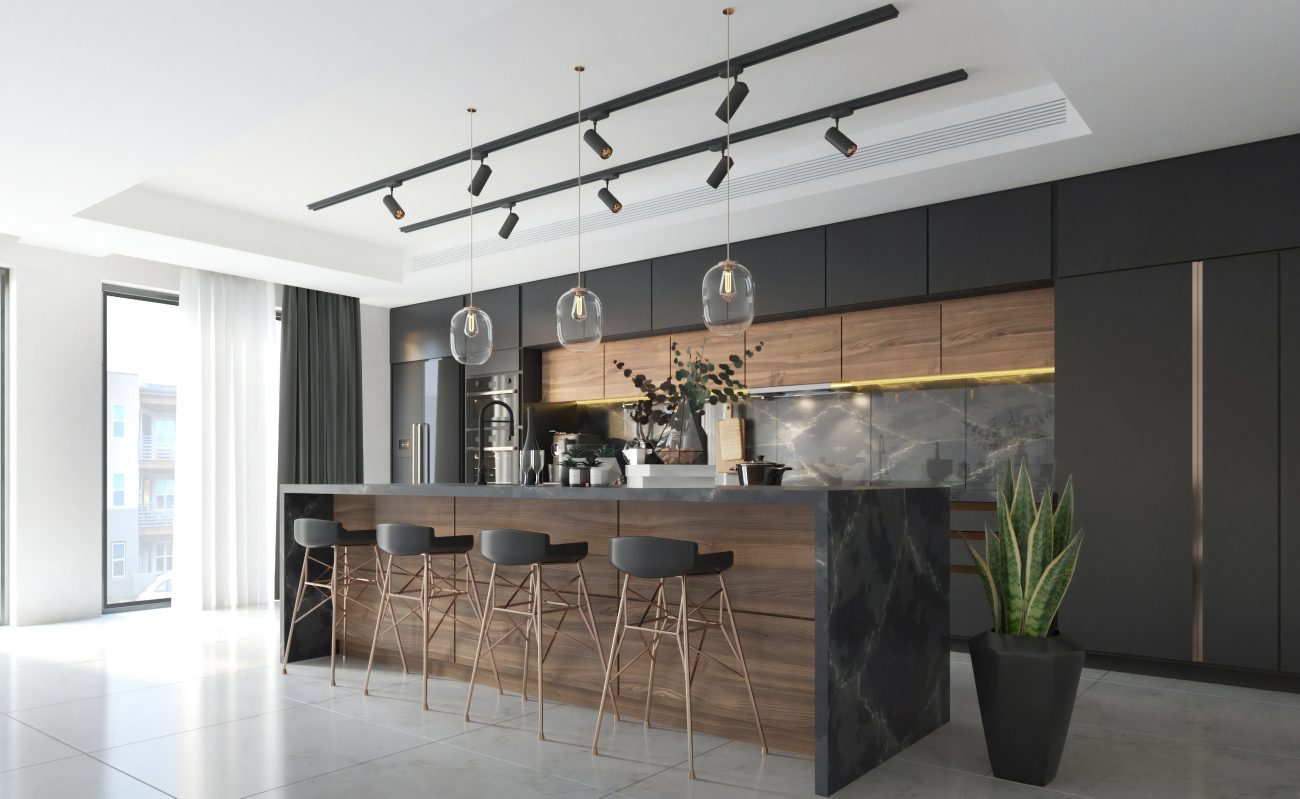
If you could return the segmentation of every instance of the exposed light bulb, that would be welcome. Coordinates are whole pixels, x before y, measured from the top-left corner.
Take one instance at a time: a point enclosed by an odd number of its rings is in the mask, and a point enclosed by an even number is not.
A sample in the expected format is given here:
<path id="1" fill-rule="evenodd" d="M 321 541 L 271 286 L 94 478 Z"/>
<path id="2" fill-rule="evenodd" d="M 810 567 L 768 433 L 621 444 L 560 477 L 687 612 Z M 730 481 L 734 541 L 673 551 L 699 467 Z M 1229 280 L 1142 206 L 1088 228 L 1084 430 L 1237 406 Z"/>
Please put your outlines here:
<path id="1" fill-rule="evenodd" d="M 736 295 L 734 283 L 734 268 L 728 265 L 723 268 L 720 284 L 719 296 L 728 302 L 733 299 Z"/>
<path id="2" fill-rule="evenodd" d="M 571 315 L 574 320 L 582 321 L 586 319 L 586 315 L 585 298 L 583 293 L 575 293 Z"/>
<path id="3" fill-rule="evenodd" d="M 466 316 L 464 328 L 465 335 L 468 337 L 474 337 L 479 333 L 478 320 L 478 315 L 476 311 L 470 311 Z"/>

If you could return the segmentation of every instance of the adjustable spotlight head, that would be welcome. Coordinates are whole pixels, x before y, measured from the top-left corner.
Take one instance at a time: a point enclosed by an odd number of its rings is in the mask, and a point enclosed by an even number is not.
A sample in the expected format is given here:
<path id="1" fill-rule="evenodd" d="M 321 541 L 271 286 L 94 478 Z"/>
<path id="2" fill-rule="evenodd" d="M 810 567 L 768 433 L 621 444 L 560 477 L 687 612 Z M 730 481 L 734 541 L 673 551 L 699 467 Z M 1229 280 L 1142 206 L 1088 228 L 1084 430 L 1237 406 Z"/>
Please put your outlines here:
<path id="1" fill-rule="evenodd" d="M 514 212 L 514 203 L 511 203 L 508 207 L 509 212 L 499 230 L 498 235 L 503 239 L 508 239 L 519 220 L 519 215 Z"/>
<path id="2" fill-rule="evenodd" d="M 730 169 L 734 164 L 728 153 L 724 151 L 719 161 L 710 174 L 707 180 L 708 185 L 716 190 L 726 177 Z"/>
<path id="3" fill-rule="evenodd" d="M 390 186 L 390 194 L 383 197 L 382 202 L 394 219 L 399 220 L 404 218 L 405 212 L 393 195 L 394 189 L 402 184 L 395 184 Z"/>
<path id="4" fill-rule="evenodd" d="M 484 154 L 479 158 L 480 164 L 473 176 L 470 184 L 468 190 L 473 196 L 478 197 L 485 186 L 493 171 L 485 162 L 487 156 Z"/>
<path id="5" fill-rule="evenodd" d="M 726 122 L 728 117 L 728 109 L 733 118 L 736 111 L 747 96 L 750 90 L 746 83 L 737 80 L 731 87 L 726 97 L 715 112 L 720 121 Z"/>
<path id="6" fill-rule="evenodd" d="M 622 210 L 622 203 L 613 195 L 608 186 L 610 180 L 606 179 L 606 185 L 598 192 L 598 196 L 611 212 L 617 214 Z"/>
<path id="7" fill-rule="evenodd" d="M 603 138 L 597 131 L 595 122 L 593 120 L 593 127 L 583 134 L 583 140 L 602 160 L 607 159 L 612 156 L 613 148 Z"/>
<path id="8" fill-rule="evenodd" d="M 846 157 L 852 157 L 857 151 L 857 144 L 845 134 L 839 130 L 839 117 L 835 117 L 835 125 L 827 130 L 824 138 Z"/>

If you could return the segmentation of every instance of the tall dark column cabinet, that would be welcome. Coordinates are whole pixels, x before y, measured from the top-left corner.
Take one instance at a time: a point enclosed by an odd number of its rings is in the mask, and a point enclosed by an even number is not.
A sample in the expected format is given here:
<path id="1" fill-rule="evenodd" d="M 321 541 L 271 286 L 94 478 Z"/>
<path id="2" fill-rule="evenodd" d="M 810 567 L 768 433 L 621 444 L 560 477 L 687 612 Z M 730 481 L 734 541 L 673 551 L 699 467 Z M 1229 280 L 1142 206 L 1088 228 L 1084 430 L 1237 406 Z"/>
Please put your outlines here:
<path id="1" fill-rule="evenodd" d="M 1300 308 L 1300 249 L 1281 252 L 1279 272 L 1279 374 L 1280 380 L 1279 411 L 1280 433 L 1278 440 L 1281 454 L 1279 466 L 1279 547 L 1277 565 L 1279 576 L 1280 602 L 1279 636 L 1281 670 L 1300 674 L 1300 462 L 1295 455 L 1300 452 L 1300 385 L 1300 316 L 1295 311 Z"/>

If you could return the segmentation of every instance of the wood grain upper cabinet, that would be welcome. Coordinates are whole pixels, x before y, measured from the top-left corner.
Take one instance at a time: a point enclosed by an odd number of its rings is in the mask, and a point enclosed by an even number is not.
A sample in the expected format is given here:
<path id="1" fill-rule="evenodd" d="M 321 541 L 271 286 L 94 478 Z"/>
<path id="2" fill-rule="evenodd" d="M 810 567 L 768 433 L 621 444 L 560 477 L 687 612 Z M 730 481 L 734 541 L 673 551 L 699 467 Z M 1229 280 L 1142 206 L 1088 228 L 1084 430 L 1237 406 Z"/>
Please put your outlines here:
<path id="1" fill-rule="evenodd" d="M 638 393 L 629 378 L 613 365 L 615 360 L 624 362 L 633 375 L 644 374 L 658 384 L 670 376 L 669 336 L 656 336 L 605 343 L 604 348 L 604 397 L 627 397 Z"/>
<path id="2" fill-rule="evenodd" d="M 604 394 L 604 347 L 598 347 L 590 353 L 577 353 L 561 348 L 542 352 L 542 402 L 559 402 L 602 398 Z"/>
<path id="3" fill-rule="evenodd" d="M 672 363 L 672 346 L 674 342 L 682 353 L 683 360 L 688 358 L 688 352 L 700 352 L 707 361 L 719 362 L 727 359 L 733 354 L 743 357 L 746 346 L 746 339 L 744 335 L 728 336 L 718 336 L 706 330 L 669 336 L 669 371 L 675 373 L 676 367 Z M 745 369 L 741 368 L 736 376 L 741 380 L 745 380 Z M 750 339 L 751 343 L 757 339 Z"/>
<path id="4" fill-rule="evenodd" d="M 605 337 L 649 333 L 652 329 L 651 306 L 651 261 L 647 260 L 592 270 L 584 273 L 585 285 L 600 297 L 603 311 L 603 333 Z"/>
<path id="5" fill-rule="evenodd" d="M 826 228 L 826 294 L 828 307 L 855 305 L 924 296 L 927 291 L 927 215 L 925 207 L 833 224 Z"/>
<path id="6" fill-rule="evenodd" d="M 842 379 L 846 381 L 882 379 L 931 375 L 939 373 L 941 366 L 941 310 L 939 302 L 893 308 L 883 308 L 842 315 Z"/>
<path id="7" fill-rule="evenodd" d="M 1043 184 L 934 205 L 929 208 L 929 293 L 934 294 L 1050 280 L 1052 276 L 1052 240 L 1051 185 Z"/>
<path id="8" fill-rule="evenodd" d="M 463 307 L 463 297 L 457 296 L 444 299 L 393 308 L 390 315 L 390 358 L 392 363 L 419 361 L 450 356 L 450 344 L 449 327 L 452 316 Z"/>
<path id="9" fill-rule="evenodd" d="M 841 318 L 837 316 L 824 316 L 759 324 L 753 325 L 745 334 L 746 347 L 752 349 L 761 341 L 764 347 L 748 363 L 746 369 L 746 383 L 753 388 L 800 385 L 840 381 L 841 377 L 840 347 L 841 331 Z"/>
<path id="10" fill-rule="evenodd" d="M 942 372 L 952 374 L 1050 367 L 1055 364 L 1054 339 L 1055 315 L 1053 288 L 1035 290 L 942 302 Z"/>
<path id="11" fill-rule="evenodd" d="M 825 228 L 819 227 L 732 243 L 732 257 L 748 267 L 754 279 L 756 315 L 760 317 L 823 309 L 826 304 L 826 269 Z M 711 263 L 701 269 L 695 281 L 696 321 L 701 321 L 700 279 Z"/>

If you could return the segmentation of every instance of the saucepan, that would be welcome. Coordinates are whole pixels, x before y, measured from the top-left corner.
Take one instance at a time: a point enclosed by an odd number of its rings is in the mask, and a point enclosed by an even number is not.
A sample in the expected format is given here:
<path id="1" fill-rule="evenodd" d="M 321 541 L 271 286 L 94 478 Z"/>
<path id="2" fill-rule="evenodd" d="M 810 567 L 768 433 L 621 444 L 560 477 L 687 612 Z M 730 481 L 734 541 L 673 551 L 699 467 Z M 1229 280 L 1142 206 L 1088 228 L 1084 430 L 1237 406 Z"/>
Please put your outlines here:
<path id="1" fill-rule="evenodd" d="M 739 481 L 742 486 L 780 486 L 784 473 L 792 468 L 780 463 L 766 461 L 763 456 L 759 456 L 753 461 L 743 461 L 734 467 L 739 477 Z"/>

